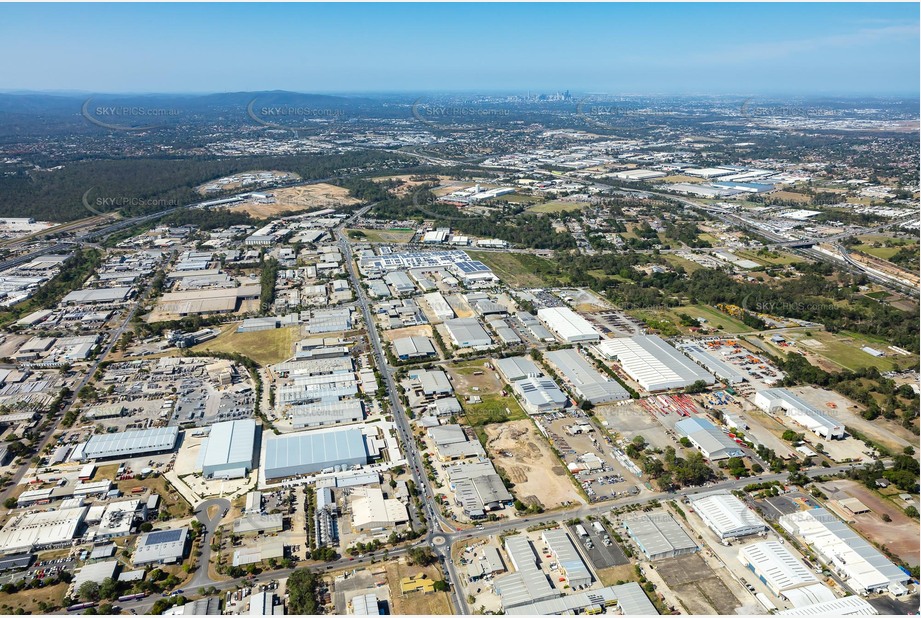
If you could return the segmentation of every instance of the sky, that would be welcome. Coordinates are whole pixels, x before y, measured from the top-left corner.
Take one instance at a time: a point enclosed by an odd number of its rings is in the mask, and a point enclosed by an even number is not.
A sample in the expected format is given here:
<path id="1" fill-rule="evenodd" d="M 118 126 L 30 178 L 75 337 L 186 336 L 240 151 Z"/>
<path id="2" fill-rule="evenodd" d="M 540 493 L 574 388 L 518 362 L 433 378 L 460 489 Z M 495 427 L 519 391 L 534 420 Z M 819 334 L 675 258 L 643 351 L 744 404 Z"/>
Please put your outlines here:
<path id="1" fill-rule="evenodd" d="M 470 91 L 487 92 L 572 92 L 620 94 L 782 94 L 919 96 L 919 7 L 918 3 L 716 4 L 538 4 L 4 4 L 0 5 L 0 91 L 72 91 L 106 93 L 191 93 L 276 90 L 323 93 Z"/>

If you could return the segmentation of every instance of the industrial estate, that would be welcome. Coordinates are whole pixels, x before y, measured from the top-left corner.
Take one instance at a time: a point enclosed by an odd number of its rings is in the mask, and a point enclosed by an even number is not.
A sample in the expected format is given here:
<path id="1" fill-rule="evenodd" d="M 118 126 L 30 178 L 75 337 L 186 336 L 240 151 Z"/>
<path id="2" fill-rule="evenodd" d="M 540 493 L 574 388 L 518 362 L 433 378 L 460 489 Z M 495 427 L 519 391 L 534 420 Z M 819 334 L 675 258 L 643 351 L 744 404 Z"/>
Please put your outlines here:
<path id="1" fill-rule="evenodd" d="M 0 614 L 329 615 L 884 615 L 917 613 L 919 600 L 919 201 L 917 108 L 895 100 L 815 101 L 804 107 L 720 98 L 614 98 L 566 92 L 425 98 L 456 115 L 426 114 L 418 97 L 353 98 L 274 92 L 156 100 L 187 111 L 157 127 L 121 131 L 58 112 L 70 99 L 29 99 L 42 113 L 16 112 L 0 151 Z M 259 99 L 313 113 L 312 119 L 255 120 Z M 0 94 L 0 111 L 27 103 Z"/>

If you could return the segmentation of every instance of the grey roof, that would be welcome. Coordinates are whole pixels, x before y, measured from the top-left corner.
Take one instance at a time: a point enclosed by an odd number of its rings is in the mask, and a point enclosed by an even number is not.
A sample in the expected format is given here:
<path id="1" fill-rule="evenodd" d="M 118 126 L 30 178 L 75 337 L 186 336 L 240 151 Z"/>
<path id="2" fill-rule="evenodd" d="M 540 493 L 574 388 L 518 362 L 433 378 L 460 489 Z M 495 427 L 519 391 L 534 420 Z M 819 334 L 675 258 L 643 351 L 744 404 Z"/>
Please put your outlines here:
<path id="1" fill-rule="evenodd" d="M 513 383 L 513 388 L 524 401 L 529 412 L 534 413 L 562 409 L 568 402 L 568 397 L 563 393 L 552 379 L 545 377 L 539 378 L 527 378 L 519 380 Z"/>
<path id="2" fill-rule="evenodd" d="M 578 396 L 595 404 L 629 399 L 630 395 L 617 381 L 610 380 L 601 374 L 585 360 L 581 354 L 575 349 L 563 349 L 545 353 L 547 357 L 569 381 Z"/>
<path id="3" fill-rule="evenodd" d="M 494 587 L 500 597 L 504 610 L 518 606 L 530 604 L 539 601 L 558 597 L 562 594 L 554 588 L 547 579 L 546 575 L 537 567 L 537 559 L 532 545 L 524 535 L 516 535 L 505 538 L 505 547 L 512 563 L 519 571 L 494 579 Z"/>
<path id="4" fill-rule="evenodd" d="M 667 513 L 652 515 L 643 513 L 625 520 L 624 525 L 644 553 L 650 558 L 662 555 L 677 555 L 697 550 L 698 546 L 681 526 Z"/>
<path id="5" fill-rule="evenodd" d="M 675 424 L 675 430 L 690 440 L 711 459 L 716 459 L 739 456 L 744 452 L 741 447 L 706 419 L 702 417 L 693 416 L 682 419 Z"/>
<path id="6" fill-rule="evenodd" d="M 543 375 L 542 370 L 531 360 L 523 356 L 515 356 L 517 357 L 500 358 L 495 361 L 495 365 L 497 369 L 507 381 L 512 382 L 529 377 L 538 377 Z"/>
<path id="7" fill-rule="evenodd" d="M 238 467 L 252 469 L 253 464 L 256 430 L 256 422 L 252 419 L 245 419 L 217 423 L 212 425 L 210 433 L 204 448 L 203 465 L 203 473 L 208 474 L 217 468 Z"/>
<path id="8" fill-rule="evenodd" d="M 394 352 L 397 357 L 410 357 L 435 355 L 435 350 L 431 341 L 428 337 L 420 336 L 410 336 L 397 339 L 393 341 Z"/>
<path id="9" fill-rule="evenodd" d="M 793 417 L 801 416 L 802 424 L 807 425 L 811 428 L 819 427 L 826 430 L 831 434 L 844 432 L 844 425 L 835 421 L 829 415 L 805 401 L 793 393 L 783 388 L 771 388 L 758 391 L 757 395 L 767 399 L 770 403 L 770 412 L 780 406 Z"/>
<path id="10" fill-rule="evenodd" d="M 492 340 L 476 318 L 456 318 L 443 321 L 452 338 L 458 347 L 475 347 L 488 346 L 492 345 Z"/>
<path id="11" fill-rule="evenodd" d="M 561 529 L 544 530 L 542 536 L 569 580 L 570 585 L 574 587 L 589 585 L 592 580 L 592 576 L 587 566 L 573 544 L 571 539 L 566 531 Z"/>
<path id="12" fill-rule="evenodd" d="M 364 419 L 364 406 L 362 401 L 357 399 L 347 399 L 336 402 L 322 402 L 292 406 L 287 410 L 287 414 L 296 428 L 312 426 L 319 426 L 356 422 Z"/>
<path id="13" fill-rule="evenodd" d="M 571 594 L 530 604 L 505 609 L 508 615 L 564 615 L 577 614 L 590 607 L 602 608 L 616 605 L 621 608 L 622 615 L 626 616 L 641 615 L 658 615 L 657 611 L 638 583 L 633 582 L 604 588 Z"/>
<path id="14" fill-rule="evenodd" d="M 66 295 L 60 302 L 63 304 L 74 304 L 123 301 L 127 295 L 131 292 L 132 287 L 108 287 L 97 289 L 83 289 L 74 291 Z"/>
<path id="15" fill-rule="evenodd" d="M 651 391 L 686 387 L 699 379 L 709 384 L 716 382 L 713 376 L 660 338 L 654 335 L 605 340 L 596 347 L 601 353 L 610 358 L 616 358 L 626 373 L 644 388 Z"/>
<path id="16" fill-rule="evenodd" d="M 178 437 L 178 427 L 173 426 L 106 434 L 93 435 L 87 442 L 83 450 L 84 459 L 106 458 L 117 456 L 129 456 L 152 452 L 169 450 L 175 447 Z"/>
<path id="17" fill-rule="evenodd" d="M 187 528 L 158 530 L 145 533 L 138 538 L 135 552 L 132 560 L 135 565 L 157 562 L 167 562 L 179 560 L 184 556 L 187 537 L 189 532 Z"/>
<path id="18" fill-rule="evenodd" d="M 421 384 L 423 392 L 428 395 L 433 394 L 444 394 L 453 392 L 453 388 L 444 371 L 437 369 L 435 370 L 422 370 L 409 372 L 409 378 L 418 379 Z"/>
<path id="19" fill-rule="evenodd" d="M 746 381 L 747 377 L 734 366 L 711 354 L 696 344 L 682 345 L 682 350 L 689 356 L 719 378 L 731 384 L 740 383 Z"/>
<path id="20" fill-rule="evenodd" d="M 350 428 L 325 432 L 314 431 L 277 436 L 269 436 L 266 440 L 265 459 L 263 463 L 266 478 L 276 478 L 316 472 L 338 465 L 351 465 L 367 463 L 368 456 L 364 437 L 359 428 Z"/>

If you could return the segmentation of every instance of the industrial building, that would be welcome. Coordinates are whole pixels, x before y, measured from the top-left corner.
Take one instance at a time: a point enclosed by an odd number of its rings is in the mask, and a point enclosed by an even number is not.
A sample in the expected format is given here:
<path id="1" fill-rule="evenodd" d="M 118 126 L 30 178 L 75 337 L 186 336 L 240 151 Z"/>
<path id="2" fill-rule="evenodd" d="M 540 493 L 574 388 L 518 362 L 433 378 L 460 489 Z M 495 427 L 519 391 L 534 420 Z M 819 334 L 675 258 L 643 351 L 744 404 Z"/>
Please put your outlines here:
<path id="1" fill-rule="evenodd" d="M 478 439 L 471 440 L 462 426 L 455 424 L 430 427 L 427 434 L 434 444 L 438 458 L 442 461 L 455 461 L 463 459 L 486 457 L 486 453 Z"/>
<path id="2" fill-rule="evenodd" d="M 622 616 L 634 616 L 643 615 L 658 616 L 658 611 L 637 582 L 628 582 L 623 584 L 611 586 L 595 590 L 580 592 L 542 601 L 506 608 L 505 613 L 509 615 L 534 616 L 555 615 L 591 615 L 604 614 L 607 608 L 617 608 Z"/>
<path id="3" fill-rule="evenodd" d="M 546 358 L 557 367 L 560 372 L 569 382 L 573 390 L 578 397 L 595 405 L 617 401 L 622 401 L 630 399 L 630 395 L 623 386 L 601 374 L 575 349 L 564 349 L 545 353 Z"/>
<path id="4" fill-rule="evenodd" d="M 286 415 L 295 429 L 299 429 L 355 423 L 364 419 L 364 403 L 358 399 L 346 399 L 336 402 L 326 403 L 320 402 L 287 407 Z"/>
<path id="5" fill-rule="evenodd" d="M 168 452 L 175 448 L 178 438 L 179 429 L 175 426 L 93 435 L 84 445 L 81 455 L 83 461 L 106 459 L 117 457 L 124 458 Z"/>
<path id="6" fill-rule="evenodd" d="M 88 506 L 47 511 L 37 511 L 14 514 L 0 530 L 0 553 L 7 554 L 19 552 L 29 552 L 40 549 L 69 545 L 78 534 L 88 511 Z"/>
<path id="7" fill-rule="evenodd" d="M 691 499 L 691 503 L 697 513 L 708 527 L 712 530 L 723 540 L 759 534 L 767 530 L 766 524 L 750 509 L 743 502 L 733 495 L 728 493 L 715 493 Z"/>
<path id="8" fill-rule="evenodd" d="M 98 304 L 120 302 L 124 302 L 132 291 L 132 287 L 108 287 L 106 288 L 86 288 L 71 292 L 61 299 L 60 304 L 65 305 Z"/>
<path id="9" fill-rule="evenodd" d="M 561 593 L 555 589 L 539 566 L 538 560 L 532 545 L 526 536 L 520 534 L 506 537 L 504 545 L 505 550 L 516 572 L 501 576 L 494 580 L 494 588 L 501 600 L 503 610 L 508 612 L 510 608 L 528 605 L 543 601 L 560 597 Z"/>
<path id="10" fill-rule="evenodd" d="M 440 292 L 431 292 L 424 295 L 423 298 L 437 318 L 443 321 L 454 318 L 455 314 L 454 310 Z"/>
<path id="11" fill-rule="evenodd" d="M 593 577 L 587 566 L 578 551 L 573 544 L 569 534 L 564 530 L 560 529 L 544 530 L 541 536 L 567 579 L 569 586 L 573 589 L 585 588 L 591 585 Z"/>
<path id="12" fill-rule="evenodd" d="M 416 292 L 416 287 L 405 271 L 394 271 L 386 274 L 383 278 L 386 283 L 391 287 L 395 296 L 407 295 Z"/>
<path id="13" fill-rule="evenodd" d="M 245 477 L 254 467 L 255 448 L 257 427 L 254 419 L 244 419 L 217 423 L 212 426 L 208 438 L 202 443 L 200 459 L 202 475 L 207 478 L 233 479 Z"/>
<path id="14" fill-rule="evenodd" d="M 733 365 L 724 361 L 696 344 L 685 344 L 680 346 L 682 351 L 686 354 L 693 360 L 702 366 L 720 380 L 728 384 L 736 384 L 741 383 L 747 380 L 747 376 L 740 371 Z"/>
<path id="15" fill-rule="evenodd" d="M 598 351 L 607 358 L 616 360 L 623 368 L 627 375 L 647 391 L 652 392 L 687 387 L 700 379 L 709 385 L 715 384 L 715 378 L 656 335 L 644 336 L 606 340 L 597 345 Z"/>
<path id="16" fill-rule="evenodd" d="M 512 388 L 520 400 L 525 411 L 533 415 L 549 413 L 561 410 L 569 404 L 569 398 L 564 394 L 553 380 L 547 377 L 529 377 L 512 382 Z"/>
<path id="17" fill-rule="evenodd" d="M 742 456 L 744 452 L 741 446 L 730 438 L 705 418 L 693 416 L 678 421 L 674 427 L 678 434 L 688 438 L 695 447 L 708 459 L 713 461 Z"/>
<path id="18" fill-rule="evenodd" d="M 314 431 L 282 435 L 270 435 L 265 440 L 265 455 L 263 461 L 263 469 L 267 480 L 276 479 L 319 472 L 327 468 L 348 467 L 367 464 L 368 454 L 365 438 L 359 428 L 348 428 L 329 431 Z"/>
<path id="19" fill-rule="evenodd" d="M 907 592 L 905 586 L 911 578 L 884 555 L 843 522 L 823 508 L 816 508 L 782 516 L 778 521 L 786 531 L 802 539 L 829 567 L 840 575 L 847 585 L 859 594 L 887 591 L 897 596 Z"/>
<path id="20" fill-rule="evenodd" d="M 531 360 L 523 356 L 510 357 L 497 359 L 494 364 L 496 369 L 509 384 L 522 379 L 544 376 L 542 370 Z"/>
<path id="21" fill-rule="evenodd" d="M 239 535 L 264 533 L 271 534 L 283 531 L 283 524 L 284 516 L 280 513 L 267 514 L 257 513 L 249 513 L 238 518 L 233 521 L 233 533 Z"/>
<path id="22" fill-rule="evenodd" d="M 506 571 L 505 565 L 497 548 L 492 546 L 487 545 L 482 548 L 482 551 L 476 551 L 479 555 L 468 563 L 466 571 L 467 571 L 468 581 L 474 582 L 480 580 L 485 577 Z"/>
<path id="23" fill-rule="evenodd" d="M 151 564 L 173 564 L 182 561 L 188 549 L 188 528 L 183 528 L 152 531 L 141 535 L 137 540 L 136 547 L 132 560 L 133 566 L 141 566 Z"/>
<path id="24" fill-rule="evenodd" d="M 455 501 L 462 508 L 465 515 L 472 519 L 478 519 L 486 516 L 487 511 L 499 510 L 513 503 L 513 497 L 496 471 L 491 461 L 487 460 L 453 465 L 446 469 L 451 487 L 454 491 Z"/>
<path id="25" fill-rule="evenodd" d="M 859 616 L 879 615 L 878 610 L 866 600 L 858 596 L 853 595 L 821 603 L 778 611 L 776 615 L 795 616 Z"/>
<path id="26" fill-rule="evenodd" d="M 831 590 L 819 581 L 813 573 L 783 545 L 777 541 L 763 541 L 745 546 L 739 551 L 738 557 L 741 563 L 754 573 L 769 589 L 776 596 L 786 599 L 795 607 L 809 606 L 834 600 L 836 596 Z"/>
<path id="27" fill-rule="evenodd" d="M 405 505 L 399 500 L 391 498 L 385 498 L 381 487 L 364 486 L 351 488 L 351 527 L 353 531 L 366 531 L 374 533 L 390 533 L 397 526 L 407 523 L 410 519 Z"/>
<path id="28" fill-rule="evenodd" d="M 417 381 L 422 394 L 428 397 L 437 396 L 448 395 L 453 392 L 453 388 L 447 376 L 443 370 L 438 369 L 432 370 L 412 370 L 408 372 L 408 377 L 413 380 Z"/>
<path id="29" fill-rule="evenodd" d="M 825 413 L 806 402 L 788 390 L 781 388 L 772 388 L 756 392 L 753 399 L 753 403 L 762 410 L 768 413 L 774 413 L 781 410 L 794 422 L 827 439 L 842 439 L 846 436 L 844 424 L 836 421 Z"/>
<path id="30" fill-rule="evenodd" d="M 516 317 L 522 324 L 538 341 L 547 342 L 555 341 L 555 337 L 535 316 L 527 312 L 523 311 L 516 313 Z"/>
<path id="31" fill-rule="evenodd" d="M 448 331 L 453 343 L 459 348 L 487 348 L 493 345 L 493 342 L 478 320 L 474 318 L 456 318 L 443 321 Z"/>
<path id="32" fill-rule="evenodd" d="M 536 315 L 562 342 L 571 343 L 595 342 L 600 340 L 600 335 L 587 320 L 567 307 L 541 308 Z"/>
<path id="33" fill-rule="evenodd" d="M 377 597 L 375 593 L 363 593 L 355 596 L 351 599 L 352 615 L 366 615 L 377 616 L 382 614 L 379 606 Z"/>
<path id="34" fill-rule="evenodd" d="M 437 355 L 435 349 L 431 341 L 428 337 L 420 336 L 412 336 L 396 339 L 392 342 L 394 354 L 399 360 L 406 360 L 430 357 Z"/>
<path id="35" fill-rule="evenodd" d="M 698 546 L 670 514 L 663 512 L 654 515 L 643 513 L 624 520 L 623 524 L 625 529 L 643 553 L 651 560 L 655 560 L 674 557 L 695 552 L 699 550 Z"/>

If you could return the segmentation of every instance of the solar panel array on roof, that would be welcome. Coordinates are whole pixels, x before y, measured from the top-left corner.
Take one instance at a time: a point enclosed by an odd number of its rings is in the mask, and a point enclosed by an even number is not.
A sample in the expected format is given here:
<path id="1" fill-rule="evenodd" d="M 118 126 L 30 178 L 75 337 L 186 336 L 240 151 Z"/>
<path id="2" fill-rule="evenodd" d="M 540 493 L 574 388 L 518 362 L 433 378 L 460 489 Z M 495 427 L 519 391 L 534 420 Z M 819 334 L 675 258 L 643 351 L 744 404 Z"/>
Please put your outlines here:
<path id="1" fill-rule="evenodd" d="M 170 543 L 179 541 L 182 537 L 185 531 L 182 529 L 170 529 L 170 530 L 151 531 L 143 541 L 143 545 L 153 545 L 163 543 Z"/>

